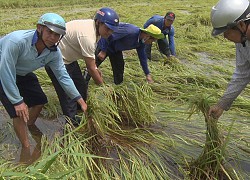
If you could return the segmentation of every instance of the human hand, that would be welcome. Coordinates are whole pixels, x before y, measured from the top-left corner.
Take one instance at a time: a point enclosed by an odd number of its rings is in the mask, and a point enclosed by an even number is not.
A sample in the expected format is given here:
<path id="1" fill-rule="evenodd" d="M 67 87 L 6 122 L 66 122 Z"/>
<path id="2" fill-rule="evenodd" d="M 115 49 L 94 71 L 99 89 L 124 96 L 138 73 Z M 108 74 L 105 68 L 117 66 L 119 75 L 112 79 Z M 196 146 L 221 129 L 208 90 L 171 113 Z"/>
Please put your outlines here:
<path id="1" fill-rule="evenodd" d="M 101 50 L 97 56 L 102 62 L 104 60 L 106 56 L 106 52 L 102 51 Z"/>
<path id="2" fill-rule="evenodd" d="M 213 105 L 215 106 L 210 107 L 208 115 L 215 119 L 219 119 L 219 118 L 222 114 L 224 110 L 220 107 L 217 105 Z"/>
<path id="3" fill-rule="evenodd" d="M 153 83 L 154 82 L 150 74 L 148 74 L 147 76 L 146 74 L 146 79 L 148 83 Z"/>
<path id="4" fill-rule="evenodd" d="M 84 113 L 86 113 L 87 109 L 87 105 L 85 101 L 84 102 L 83 98 L 78 99 L 77 101 L 81 108 Z"/>
<path id="5" fill-rule="evenodd" d="M 14 106 L 16 113 L 17 116 L 24 120 L 24 122 L 25 122 L 27 123 L 29 119 L 29 112 L 28 107 L 24 102 L 22 103 Z"/>

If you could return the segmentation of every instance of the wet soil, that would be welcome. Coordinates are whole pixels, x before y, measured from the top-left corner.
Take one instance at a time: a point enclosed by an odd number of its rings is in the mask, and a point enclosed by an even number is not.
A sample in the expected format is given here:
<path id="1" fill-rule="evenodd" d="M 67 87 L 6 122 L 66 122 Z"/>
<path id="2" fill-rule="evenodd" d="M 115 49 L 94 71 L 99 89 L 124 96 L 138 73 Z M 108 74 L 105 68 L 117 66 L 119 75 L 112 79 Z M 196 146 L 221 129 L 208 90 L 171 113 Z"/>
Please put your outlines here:
<path id="1" fill-rule="evenodd" d="M 7 113 L 1 104 L 0 105 L 0 156 L 15 163 L 21 162 L 22 163 L 31 163 L 40 157 L 41 153 L 41 140 L 42 136 L 46 136 L 48 139 L 52 139 L 56 133 L 63 134 L 63 129 L 65 122 L 64 118 L 60 117 L 53 119 L 46 119 L 39 117 L 36 122 L 34 126 L 29 126 L 30 139 L 31 147 L 28 149 L 23 149 L 13 130 L 12 121 L 9 117 Z"/>

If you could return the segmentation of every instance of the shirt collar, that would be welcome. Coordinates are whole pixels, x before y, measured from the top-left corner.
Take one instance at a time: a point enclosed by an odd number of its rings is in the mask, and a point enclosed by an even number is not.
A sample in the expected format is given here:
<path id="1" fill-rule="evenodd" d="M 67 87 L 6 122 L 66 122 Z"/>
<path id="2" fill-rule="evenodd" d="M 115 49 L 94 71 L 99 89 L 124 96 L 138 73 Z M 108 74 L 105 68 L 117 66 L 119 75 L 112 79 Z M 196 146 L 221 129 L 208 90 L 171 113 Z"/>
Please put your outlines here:
<path id="1" fill-rule="evenodd" d="M 37 30 L 36 30 L 33 36 L 32 40 L 32 44 L 30 45 L 35 45 L 35 44 L 38 40 L 38 34 Z"/>

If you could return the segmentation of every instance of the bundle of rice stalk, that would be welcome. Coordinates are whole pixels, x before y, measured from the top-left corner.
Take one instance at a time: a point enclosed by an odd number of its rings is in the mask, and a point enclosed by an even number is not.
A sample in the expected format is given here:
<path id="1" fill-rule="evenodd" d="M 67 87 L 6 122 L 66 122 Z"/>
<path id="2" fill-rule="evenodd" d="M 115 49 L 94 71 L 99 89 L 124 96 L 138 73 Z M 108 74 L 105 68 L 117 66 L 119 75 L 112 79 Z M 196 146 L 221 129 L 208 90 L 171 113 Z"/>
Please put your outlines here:
<path id="1" fill-rule="evenodd" d="M 156 171 L 152 174 L 157 174 L 156 177 L 167 177 L 166 172 L 168 172 L 167 163 L 166 161 L 160 162 L 164 158 L 160 155 L 162 151 L 167 151 L 167 147 L 172 148 L 173 144 L 172 140 L 160 132 L 150 126 L 152 124 L 157 120 L 154 114 L 154 110 L 152 104 L 152 91 L 148 85 L 139 86 L 133 83 L 127 83 L 117 86 L 102 86 L 92 90 L 88 100 L 88 107 L 87 118 L 83 120 L 80 129 L 81 133 L 84 134 L 85 138 L 92 137 L 84 146 L 88 148 L 89 152 L 98 156 L 106 157 L 106 159 L 98 159 L 96 162 L 100 168 L 101 166 L 104 172 L 108 172 L 112 176 L 117 173 L 118 177 L 124 174 L 116 172 L 125 169 L 134 165 L 132 161 L 128 160 L 128 154 L 133 154 L 133 156 L 138 162 L 145 163 L 145 168 L 143 171 L 139 171 L 138 174 L 144 175 L 146 171 Z M 133 172 L 133 168 L 128 170 L 128 178 Z"/>
<path id="2" fill-rule="evenodd" d="M 89 96 L 88 103 L 88 111 L 87 113 L 88 117 L 88 121 L 91 121 L 97 130 L 101 134 L 111 128 L 112 130 L 117 129 L 121 129 L 121 127 L 126 125 L 138 127 L 139 126 L 149 125 L 157 121 L 154 115 L 154 108 L 152 104 L 152 91 L 150 87 L 146 85 L 139 86 L 133 83 L 124 84 L 117 86 L 113 86 L 111 85 L 99 87 L 92 90 Z"/>
<path id="3" fill-rule="evenodd" d="M 83 121 L 83 125 L 81 130 L 83 130 L 84 134 L 88 134 L 88 137 L 95 136 L 95 142 L 93 139 L 92 143 L 93 146 L 97 146 L 105 140 L 106 142 L 108 134 L 114 131 L 121 131 L 126 129 L 130 129 L 136 127 L 141 127 L 149 125 L 153 123 L 157 120 L 154 115 L 154 111 L 151 100 L 152 91 L 148 85 L 139 86 L 133 83 L 124 83 L 121 85 L 116 86 L 109 85 L 95 88 L 91 90 L 89 96 L 87 104 L 88 104 L 87 116 Z"/>
<path id="4" fill-rule="evenodd" d="M 199 95 L 200 96 L 194 96 L 196 97 L 191 100 L 191 115 L 195 112 L 201 111 L 204 115 L 207 128 L 206 133 L 206 140 L 205 145 L 201 154 L 197 159 L 192 162 L 191 163 L 189 169 L 190 169 L 190 173 L 191 179 L 197 180 L 204 179 L 211 180 L 209 179 L 229 180 L 233 178 L 228 174 L 230 174 L 226 169 L 223 164 L 223 160 L 226 158 L 224 157 L 225 151 L 225 145 L 222 141 L 222 137 L 219 131 L 217 124 L 217 119 L 212 118 L 208 114 L 209 107 L 208 103 L 208 99 L 203 97 Z"/>
<path id="5" fill-rule="evenodd" d="M 151 86 L 145 85 L 139 86 L 133 83 L 129 83 L 129 84 L 121 86 L 116 86 L 114 90 L 115 90 L 114 95 L 116 96 L 115 101 L 116 106 L 117 104 L 119 114 L 121 118 L 122 124 L 125 125 L 136 126 L 134 127 L 149 125 L 156 122 L 156 119 L 154 115 L 154 108 L 152 104 L 152 91 L 150 87 Z"/>

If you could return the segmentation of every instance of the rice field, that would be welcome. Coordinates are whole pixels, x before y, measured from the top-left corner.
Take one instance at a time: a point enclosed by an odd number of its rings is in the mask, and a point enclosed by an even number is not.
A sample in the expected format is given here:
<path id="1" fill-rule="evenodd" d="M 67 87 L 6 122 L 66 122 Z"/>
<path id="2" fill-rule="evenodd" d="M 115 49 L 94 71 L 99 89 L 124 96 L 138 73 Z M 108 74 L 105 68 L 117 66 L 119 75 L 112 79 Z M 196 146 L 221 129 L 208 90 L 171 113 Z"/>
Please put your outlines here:
<path id="1" fill-rule="evenodd" d="M 33 146 L 29 162 L 25 164 L 19 163 L 28 159 L 20 149 L 20 145 L 13 130 L 11 121 L 6 114 L 4 109 L 0 104 L 0 179 L 125 179 L 146 179 L 150 180 L 167 179 L 189 179 L 193 180 L 204 179 L 221 179 L 244 180 L 250 177 L 250 133 L 249 109 L 250 105 L 249 96 L 250 91 L 249 85 L 235 101 L 231 109 L 225 112 L 217 122 L 207 116 L 207 108 L 216 102 L 223 93 L 234 70 L 235 59 L 235 51 L 234 44 L 220 37 L 211 38 L 210 9 L 217 1 L 213 0 L 177 0 L 173 2 L 160 0 L 143 1 L 119 0 L 97 0 L 93 1 L 85 0 L 70 0 L 40 1 L 12 0 L 6 1 L 0 0 L 0 37 L 14 30 L 34 28 L 38 18 L 45 12 L 54 12 L 63 16 L 67 21 L 83 18 L 93 18 L 95 12 L 98 8 L 106 6 L 114 8 L 119 14 L 121 22 L 128 22 L 141 27 L 148 18 L 155 14 L 163 15 L 170 10 L 176 13 L 174 25 L 176 32 L 175 39 L 176 43 L 177 57 L 166 60 L 153 44 L 152 59 L 148 64 L 155 83 L 147 84 L 137 56 L 134 50 L 124 52 L 125 64 L 124 84 L 118 86 L 114 86 L 110 63 L 108 59 L 100 66 L 105 82 L 105 86 L 99 87 L 90 81 L 88 104 L 88 116 L 79 115 L 82 119 L 81 125 L 76 128 L 69 125 L 64 126 L 64 122 L 58 100 L 50 80 L 43 68 L 36 72 L 49 101 L 36 123 L 37 127 L 30 135 Z M 81 67 L 85 69 L 85 64 L 81 62 Z"/>

